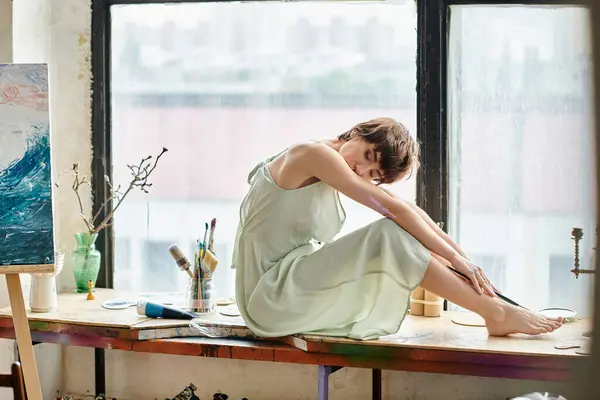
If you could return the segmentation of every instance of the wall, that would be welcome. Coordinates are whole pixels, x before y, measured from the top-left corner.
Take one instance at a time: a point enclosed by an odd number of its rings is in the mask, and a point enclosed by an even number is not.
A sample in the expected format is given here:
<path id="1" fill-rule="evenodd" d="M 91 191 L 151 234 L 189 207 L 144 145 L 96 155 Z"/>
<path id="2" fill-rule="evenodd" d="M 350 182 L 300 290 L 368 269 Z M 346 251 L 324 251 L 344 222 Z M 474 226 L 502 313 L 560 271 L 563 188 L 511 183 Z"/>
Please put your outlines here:
<path id="1" fill-rule="evenodd" d="M 7 63 L 12 61 L 12 0 L 0 0 L 0 63 Z"/>
<path id="2" fill-rule="evenodd" d="M 79 215 L 77 201 L 67 174 L 73 163 L 80 162 L 80 170 L 83 175 L 90 175 L 91 151 L 90 125 L 91 121 L 90 94 L 91 81 L 90 58 L 90 38 L 91 8 L 89 0 L 20 0 L 14 2 L 13 10 L 14 28 L 13 32 L 14 48 L 14 62 L 20 63 L 35 62 L 49 63 L 50 108 L 53 179 L 60 184 L 54 189 L 55 237 L 57 251 L 68 253 L 76 245 L 72 234 L 84 228 Z M 66 257 L 64 269 L 58 278 L 59 289 L 69 289 L 74 287 L 69 258 Z M 91 202 L 89 192 L 82 196 L 85 210 L 89 213 Z"/>
<path id="3" fill-rule="evenodd" d="M 91 155 L 90 122 L 91 118 L 90 99 L 91 76 L 89 62 L 91 18 L 91 10 L 90 1 L 72 0 L 28 0 L 30 7 L 24 11 L 23 20 L 26 21 L 36 15 L 48 13 L 47 19 L 40 22 L 41 29 L 30 33 L 44 47 L 38 50 L 34 48 L 29 52 L 22 54 L 23 61 L 49 61 L 50 81 L 50 102 L 52 145 L 52 163 L 55 179 L 70 168 L 73 163 L 80 162 L 82 174 L 90 174 Z M 75 244 L 72 234 L 82 229 L 82 225 L 77 208 L 77 200 L 66 177 L 62 177 L 66 182 L 55 188 L 54 195 L 56 250 L 68 254 Z M 62 346 L 46 345 L 44 357 L 37 356 L 45 399 L 55 394 L 64 384 L 63 379 L 68 376 L 64 374 Z M 58 277 L 59 290 L 70 290 L 75 287 L 68 256 L 67 258 L 62 272 Z M 90 210 L 91 200 L 89 195 L 83 197 L 86 210 Z M 38 51 L 47 55 L 44 60 L 38 59 Z M 15 60 L 20 55 L 15 45 Z M 15 21 L 18 14 L 15 3 Z"/>
<path id="4" fill-rule="evenodd" d="M 78 209 L 76 197 L 71 189 L 67 174 L 73 163 L 80 163 L 80 170 L 83 175 L 90 175 L 91 151 L 90 124 L 91 118 L 90 97 L 91 77 L 89 53 L 91 14 L 90 2 L 78 0 L 20 0 L 14 3 L 13 11 L 14 23 L 14 61 L 19 63 L 36 62 L 49 63 L 50 111 L 53 179 L 60 185 L 54 188 L 55 238 L 57 251 L 68 254 L 75 245 L 73 234 L 83 228 Z M 59 289 L 69 290 L 75 287 L 68 256 L 66 257 L 64 268 L 58 279 Z M 89 193 L 82 195 L 85 210 L 89 213 L 91 200 Z"/>
<path id="5" fill-rule="evenodd" d="M 0 63 L 8 63 L 12 62 L 13 56 L 12 29 L 12 0 L 0 0 Z M 0 307 L 8 306 L 8 294 L 6 288 L 6 283 L 5 279 L 0 279 Z M 3 347 L 1 344 L 0 349 Z"/>
<path id="6" fill-rule="evenodd" d="M 0 0 L 0 63 L 8 63 L 12 62 L 12 0 Z M 14 341 L 10 340 L 0 339 L 0 373 L 8 373 L 10 370 L 10 365 L 14 359 Z M 8 306 L 9 302 L 5 279 L 0 276 L 0 307 Z M 0 398 L 4 398 L 4 396 L 10 396 L 10 390 L 6 389 L 0 388 Z"/>
<path id="7" fill-rule="evenodd" d="M 90 11 L 90 0 L 17 0 L 15 4 L 15 61 L 50 61 L 53 164 L 55 172 L 67 170 L 72 163 L 79 162 L 84 173 L 88 173 L 91 160 L 90 121 L 90 71 L 89 67 Z M 171 397 L 191 381 L 201 388 L 199 394 L 201 398 L 211 398 L 210 394 L 219 389 L 229 394 L 233 400 L 246 396 L 251 399 L 316 399 L 316 367 L 310 366 L 130 353 L 112 350 L 107 352 L 107 389 L 109 395 L 121 399 L 139 400 Z M 385 398 L 402 399 L 500 399 L 508 396 L 535 390 L 551 390 L 568 394 L 562 384 L 395 372 L 385 371 L 383 389 Z M 84 348 L 65 347 L 62 353 L 59 346 L 43 345 L 36 352 L 45 398 L 50 399 L 59 387 L 63 393 L 94 393 L 93 365 L 93 350 Z M 67 185 L 61 186 L 55 192 L 57 250 L 68 253 L 74 245 L 72 234 L 82 228 L 74 195 Z M 349 369 L 336 372 L 331 381 L 332 399 L 364 399 L 370 396 L 370 374 L 367 370 Z M 64 291 L 74 288 L 68 257 L 65 267 L 59 278 L 59 287 Z M 5 19 L 0 20 L 0 60 L 7 60 L 10 54 L 5 49 L 6 37 L 1 33 L 6 27 Z M 0 361 L 3 369 L 12 353 L 11 347 L 0 342 Z M 0 0 L 0 7 L 8 7 L 9 0 Z M 2 296 L 4 292 L 0 286 L 0 304 L 4 301 Z M 276 372 L 281 374 L 274 383 L 273 378 Z M 4 8 L 0 8 L 0 18 L 5 15 Z"/>
<path id="8" fill-rule="evenodd" d="M 75 162 L 81 162 L 84 173 L 89 173 L 91 159 L 90 122 L 90 82 L 89 63 L 90 1 L 70 0 L 0 0 L 0 61 L 21 63 L 42 62 L 49 64 L 50 82 L 50 108 L 52 143 L 52 158 L 55 177 Z M 78 214 L 71 211 L 76 208 L 76 200 L 69 185 L 55 189 L 54 196 L 56 249 L 65 253 L 75 244 L 71 234 L 80 228 Z M 35 346 L 35 351 L 44 399 L 54 398 L 62 385 L 62 346 L 43 344 Z M 10 364 L 14 359 L 13 341 L 0 341 L 0 362 L 2 370 L 8 371 Z M 58 280 L 60 289 L 74 287 L 68 261 Z M 0 308 L 8 305 L 5 281 L 0 278 Z M 27 302 L 29 277 L 22 276 L 25 297 Z M 89 209 L 89 196 L 85 200 Z M 5 398 L 1 391 L 0 397 Z"/>

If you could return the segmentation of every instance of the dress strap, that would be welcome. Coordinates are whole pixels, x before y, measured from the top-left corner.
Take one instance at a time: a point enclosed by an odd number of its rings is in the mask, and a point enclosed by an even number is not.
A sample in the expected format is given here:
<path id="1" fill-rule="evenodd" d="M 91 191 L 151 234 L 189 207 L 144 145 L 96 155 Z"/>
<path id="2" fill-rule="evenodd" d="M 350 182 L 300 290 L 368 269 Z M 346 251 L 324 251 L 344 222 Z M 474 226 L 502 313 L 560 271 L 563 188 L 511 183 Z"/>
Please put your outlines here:
<path id="1" fill-rule="evenodd" d="M 251 185 L 254 183 L 256 176 L 257 172 L 264 166 L 271 161 L 286 151 L 288 149 L 286 149 L 282 151 L 273 156 L 269 157 L 266 159 L 257 164 L 250 172 L 247 179 L 247 183 Z"/>
<path id="2" fill-rule="evenodd" d="M 251 171 L 248 176 L 247 181 L 248 184 L 252 185 L 254 182 L 256 175 L 256 174 L 260 168 L 264 165 L 266 161 L 262 161 L 256 165 Z"/>

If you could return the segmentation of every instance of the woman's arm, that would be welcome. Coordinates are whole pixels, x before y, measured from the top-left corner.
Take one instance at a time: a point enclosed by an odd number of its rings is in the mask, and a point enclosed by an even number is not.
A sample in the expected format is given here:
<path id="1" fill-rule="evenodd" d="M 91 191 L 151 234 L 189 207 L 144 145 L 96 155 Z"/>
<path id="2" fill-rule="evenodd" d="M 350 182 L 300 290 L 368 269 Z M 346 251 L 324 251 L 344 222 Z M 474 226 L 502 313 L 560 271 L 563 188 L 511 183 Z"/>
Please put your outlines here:
<path id="1" fill-rule="evenodd" d="M 456 259 L 459 254 L 456 250 L 442 239 L 419 215 L 415 210 L 404 202 L 391 196 L 387 192 L 356 175 L 339 154 L 328 146 L 320 143 L 310 143 L 312 144 L 301 145 L 302 149 L 295 149 L 296 156 L 294 162 L 298 167 L 347 196 L 360 203 L 391 219 L 422 243 L 426 248 L 451 262 Z"/>
<path id="2" fill-rule="evenodd" d="M 319 143 L 303 144 L 293 150 L 292 164 L 309 177 L 315 177 L 352 199 L 391 219 L 414 237 L 429 250 L 449 261 L 454 268 L 470 277 L 473 284 L 479 294 L 485 293 L 494 296 L 493 290 L 487 284 L 485 275 L 481 269 L 473 266 L 451 246 L 438 235 L 413 208 L 396 198 L 391 196 L 381 188 L 366 181 L 353 172 L 340 154 L 325 144 Z"/>
<path id="3" fill-rule="evenodd" d="M 462 256 L 466 258 L 468 257 L 466 255 L 457 243 L 444 231 L 437 225 L 425 211 L 415 204 L 405 200 L 399 197 L 392 192 L 384 188 L 381 188 L 389 195 L 403 202 L 412 208 L 439 236 Z"/>

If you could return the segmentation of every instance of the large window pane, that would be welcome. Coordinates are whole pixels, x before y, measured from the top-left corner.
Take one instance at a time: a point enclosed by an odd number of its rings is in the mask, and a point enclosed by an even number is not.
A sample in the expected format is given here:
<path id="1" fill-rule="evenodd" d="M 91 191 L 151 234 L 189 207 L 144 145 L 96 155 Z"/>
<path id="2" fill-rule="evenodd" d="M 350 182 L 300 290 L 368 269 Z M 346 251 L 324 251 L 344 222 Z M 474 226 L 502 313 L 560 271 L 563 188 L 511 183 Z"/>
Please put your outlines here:
<path id="1" fill-rule="evenodd" d="M 456 6 L 451 9 L 449 61 L 450 209 L 450 230 L 469 254 L 497 281 L 508 296 L 532 308 L 555 306 L 571 307 L 582 314 L 587 314 L 594 277 L 587 275 L 577 279 L 569 272 L 573 267 L 573 241 L 569 238 L 572 227 L 584 228 L 584 238 L 581 244 L 582 267 L 589 268 L 595 236 L 595 176 L 593 172 L 591 94 L 591 58 L 588 34 L 589 25 L 587 10 L 574 7 L 526 7 Z"/>
<path id="2" fill-rule="evenodd" d="M 293 3 L 215 3 L 112 6 L 112 22 L 112 132 L 114 181 L 125 184 L 129 177 L 126 164 L 158 151 L 164 146 L 170 149 L 153 175 L 150 195 L 134 193 L 117 212 L 115 223 L 116 247 L 115 288 L 148 291 L 182 291 L 186 278 L 169 259 L 167 248 L 170 243 L 177 243 L 187 256 L 191 256 L 196 239 L 203 236 L 203 224 L 217 217 L 216 250 L 220 262 L 215 278 L 220 296 L 233 296 L 235 271 L 229 268 L 240 203 L 247 189 L 246 176 L 256 163 L 297 141 L 332 137 L 347 130 L 358 122 L 379 116 L 391 116 L 405 123 L 415 135 L 416 126 L 416 10 L 413 0 L 405 3 L 325 3 L 321 2 Z M 348 214 L 344 234 L 379 217 L 373 212 L 344 198 Z M 411 200 L 415 197 L 415 178 L 408 182 L 392 188 Z"/>

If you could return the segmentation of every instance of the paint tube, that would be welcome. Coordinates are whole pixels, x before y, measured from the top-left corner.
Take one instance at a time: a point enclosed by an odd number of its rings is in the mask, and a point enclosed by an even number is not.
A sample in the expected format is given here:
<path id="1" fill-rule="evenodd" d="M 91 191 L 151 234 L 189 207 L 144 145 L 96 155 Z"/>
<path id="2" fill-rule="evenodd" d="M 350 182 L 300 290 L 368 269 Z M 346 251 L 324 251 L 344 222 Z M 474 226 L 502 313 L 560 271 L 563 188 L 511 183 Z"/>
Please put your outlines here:
<path id="1" fill-rule="evenodd" d="M 144 315 L 148 317 L 155 318 L 178 319 L 192 319 L 196 317 L 196 314 L 176 308 L 157 303 L 152 302 L 144 300 L 140 300 L 137 304 L 137 313 L 140 315 Z"/>

